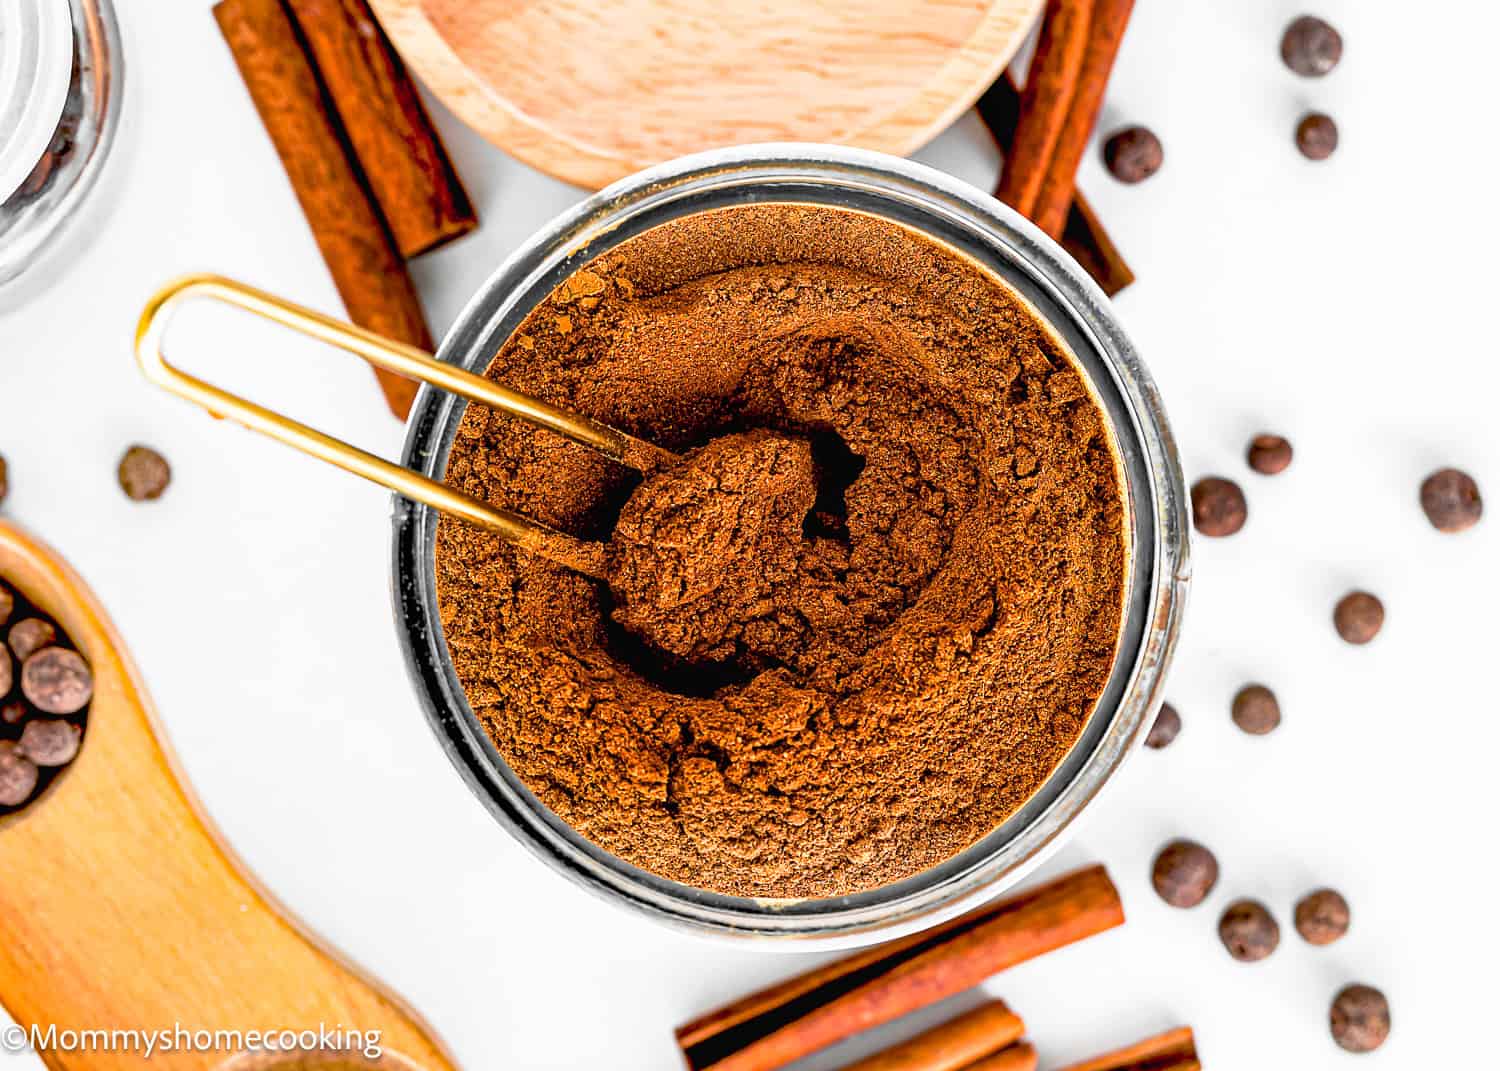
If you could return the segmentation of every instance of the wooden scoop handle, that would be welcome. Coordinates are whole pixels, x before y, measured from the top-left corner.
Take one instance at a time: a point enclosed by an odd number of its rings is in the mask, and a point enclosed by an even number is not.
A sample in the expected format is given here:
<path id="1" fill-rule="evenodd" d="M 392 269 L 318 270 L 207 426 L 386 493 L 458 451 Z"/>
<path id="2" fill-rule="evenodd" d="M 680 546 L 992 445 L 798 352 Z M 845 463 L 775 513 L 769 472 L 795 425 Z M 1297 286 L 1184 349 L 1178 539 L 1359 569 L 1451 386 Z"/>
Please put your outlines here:
<path id="1" fill-rule="evenodd" d="M 91 664 L 96 684 L 81 753 L 37 800 L 0 822 L 0 1002 L 22 1028 L 167 1030 L 317 1029 L 321 1026 L 380 1032 L 379 1048 L 408 1058 L 421 1071 L 452 1071 L 455 1067 L 430 1029 L 395 997 L 315 938 L 256 882 L 202 812 L 158 730 L 148 697 L 120 637 L 87 586 L 54 552 L 8 523 L 0 522 L 0 577 L 57 620 Z M 180 1071 L 222 1067 L 233 1055 L 225 1052 L 157 1052 L 147 1064 L 143 1052 L 57 1051 L 40 1054 L 48 1068 L 95 1071 L 148 1067 Z M 287 1067 L 407 1067 L 406 1061 L 389 1057 L 378 1063 L 292 1061 Z"/>

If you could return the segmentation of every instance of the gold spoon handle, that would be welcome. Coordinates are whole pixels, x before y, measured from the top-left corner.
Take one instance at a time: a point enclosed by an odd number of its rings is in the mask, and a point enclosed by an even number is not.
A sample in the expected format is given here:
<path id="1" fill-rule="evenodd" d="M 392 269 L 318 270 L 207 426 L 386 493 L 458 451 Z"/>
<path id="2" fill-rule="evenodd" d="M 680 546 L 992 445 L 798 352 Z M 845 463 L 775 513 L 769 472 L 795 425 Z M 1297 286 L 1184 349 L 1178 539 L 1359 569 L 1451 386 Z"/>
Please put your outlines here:
<path id="1" fill-rule="evenodd" d="M 505 412 L 552 431 L 640 471 L 650 471 L 674 456 L 642 440 L 434 359 L 432 355 L 219 275 L 192 275 L 169 283 L 147 301 L 136 332 L 136 357 L 147 379 L 203 408 L 420 503 L 492 531 L 516 546 L 599 580 L 605 570 L 602 544 L 584 541 L 482 501 L 187 374 L 166 360 L 161 347 L 172 310 L 189 298 L 206 298 L 226 303 L 362 357 L 370 363 Z"/>

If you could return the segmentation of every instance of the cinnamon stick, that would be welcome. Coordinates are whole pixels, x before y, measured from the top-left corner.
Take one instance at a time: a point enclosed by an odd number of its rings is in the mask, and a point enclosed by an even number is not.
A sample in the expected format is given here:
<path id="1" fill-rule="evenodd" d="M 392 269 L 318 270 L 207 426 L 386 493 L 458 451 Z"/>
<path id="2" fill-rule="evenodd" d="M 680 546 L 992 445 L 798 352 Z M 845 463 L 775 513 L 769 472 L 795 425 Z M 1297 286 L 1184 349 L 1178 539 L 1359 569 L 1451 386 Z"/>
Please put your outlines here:
<path id="1" fill-rule="evenodd" d="M 1024 1023 L 1002 1001 L 991 1001 L 897 1045 L 846 1067 L 843 1071 L 960 1071 L 974 1062 L 1011 1044 L 1024 1034 Z"/>
<path id="2" fill-rule="evenodd" d="M 469 232 L 477 225 L 472 205 L 407 72 L 364 0 L 284 0 L 303 38 L 401 256 L 411 258 Z"/>
<path id="3" fill-rule="evenodd" d="M 1032 218 L 1039 228 L 1053 237 L 1061 237 L 1073 195 L 1076 175 L 1098 117 L 1114 62 L 1133 7 L 1134 0 L 1094 0 L 1083 64 L 1077 78 L 1074 96 L 1046 167 Z"/>
<path id="4" fill-rule="evenodd" d="M 1022 1042 L 1010 1046 L 1000 1052 L 982 1059 L 961 1070 L 963 1071 L 1036 1071 L 1038 1060 L 1035 1048 L 1028 1043 Z"/>
<path id="5" fill-rule="evenodd" d="M 1201 1071 L 1192 1030 L 1188 1027 L 1180 1027 L 1118 1050 L 1070 1066 L 1063 1071 Z"/>
<path id="6" fill-rule="evenodd" d="M 1018 122 L 995 196 L 1034 221 L 1048 169 L 1070 115 L 1086 55 L 1095 0 L 1048 0 L 1037 44 L 1022 96 Z"/>
<path id="7" fill-rule="evenodd" d="M 695 1071 L 771 1071 L 862 1030 L 884 1023 L 967 989 L 999 971 L 1124 923 L 1119 895 L 1103 867 L 1095 865 L 979 909 L 930 930 L 867 950 L 761 991 L 680 1027 L 676 1034 L 689 1068 Z"/>
<path id="8" fill-rule="evenodd" d="M 287 174 L 349 316 L 354 323 L 389 338 L 429 350 L 434 347 L 415 289 L 357 166 L 349 156 L 338 127 L 326 108 L 322 87 L 280 0 L 223 0 L 214 9 L 214 15 Z M 405 418 L 416 392 L 416 384 L 377 368 L 376 374 L 393 414 Z"/>
<path id="9" fill-rule="evenodd" d="M 1061 243 L 1111 298 L 1136 280 L 1134 273 L 1080 191 L 1075 189 Z M 1021 106 L 1020 91 L 1010 73 L 1006 72 L 989 88 L 976 104 L 976 109 L 1009 164 Z"/>
<path id="10" fill-rule="evenodd" d="M 1136 277 L 1089 204 L 1080 193 L 1075 191 L 1060 241 L 1063 247 L 1088 273 L 1108 296 L 1113 297 L 1134 282 Z"/>

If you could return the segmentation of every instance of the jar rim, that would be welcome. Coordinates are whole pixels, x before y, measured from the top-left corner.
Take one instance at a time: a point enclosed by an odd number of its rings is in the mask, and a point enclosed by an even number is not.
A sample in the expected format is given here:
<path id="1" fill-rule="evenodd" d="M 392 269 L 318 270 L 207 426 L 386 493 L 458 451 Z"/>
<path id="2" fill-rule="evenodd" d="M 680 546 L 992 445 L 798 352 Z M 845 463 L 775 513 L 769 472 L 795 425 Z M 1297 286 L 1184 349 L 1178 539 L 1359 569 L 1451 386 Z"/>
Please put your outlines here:
<path id="1" fill-rule="evenodd" d="M 26 180 L 46 152 L 60 122 L 72 81 L 74 41 L 71 9 L 68 0 L 14 0 L 0 7 L 0 204 L 9 199 Z"/>

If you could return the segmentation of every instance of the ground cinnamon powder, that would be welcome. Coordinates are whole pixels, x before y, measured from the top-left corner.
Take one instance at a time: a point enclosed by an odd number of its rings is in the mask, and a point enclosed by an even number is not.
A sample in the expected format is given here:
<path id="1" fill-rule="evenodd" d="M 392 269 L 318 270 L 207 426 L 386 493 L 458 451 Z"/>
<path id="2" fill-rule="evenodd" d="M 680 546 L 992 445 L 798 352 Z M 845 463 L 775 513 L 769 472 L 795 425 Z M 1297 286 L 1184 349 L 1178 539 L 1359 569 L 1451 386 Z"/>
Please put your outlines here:
<path id="1" fill-rule="evenodd" d="M 506 761 L 545 804 L 592 842 L 651 873 L 709 890 L 753 897 L 840 896 L 906 878 L 960 852 L 993 829 L 1037 790 L 1073 744 L 1105 684 L 1116 652 L 1126 555 L 1120 471 L 1099 407 L 1058 342 L 1002 283 L 958 254 L 898 225 L 849 211 L 811 205 L 756 205 L 715 210 L 662 224 L 592 261 L 532 312 L 491 363 L 489 377 L 573 408 L 682 454 L 681 462 L 647 481 L 583 448 L 473 404 L 462 420 L 446 471 L 452 485 L 585 538 L 608 541 L 608 585 L 518 553 L 491 534 L 446 518 L 438 528 L 437 569 L 442 627 L 467 699 Z"/>

